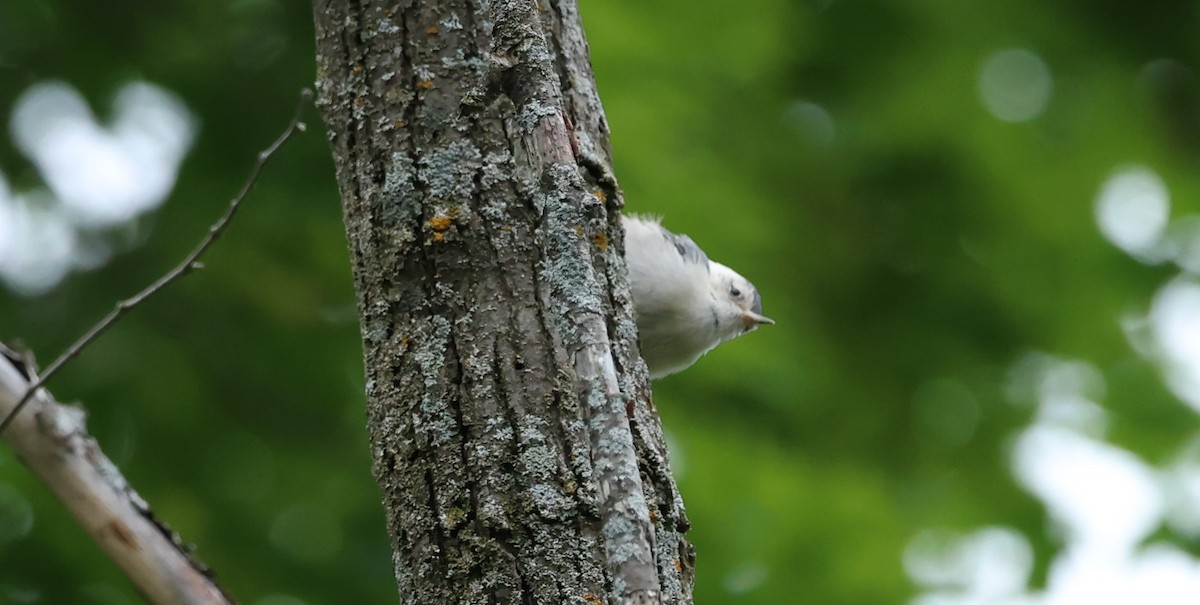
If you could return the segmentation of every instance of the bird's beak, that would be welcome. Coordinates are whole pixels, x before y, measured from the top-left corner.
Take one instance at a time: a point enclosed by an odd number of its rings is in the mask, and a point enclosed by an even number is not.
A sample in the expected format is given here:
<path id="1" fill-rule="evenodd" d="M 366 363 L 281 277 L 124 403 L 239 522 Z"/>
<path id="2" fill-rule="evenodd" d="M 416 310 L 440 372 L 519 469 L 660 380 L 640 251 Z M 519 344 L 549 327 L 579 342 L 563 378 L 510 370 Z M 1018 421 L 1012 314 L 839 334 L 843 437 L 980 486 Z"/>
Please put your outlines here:
<path id="1" fill-rule="evenodd" d="M 746 330 L 751 330 L 762 324 L 775 324 L 775 321 L 767 317 L 753 311 L 745 311 L 742 316 L 743 322 Z"/>

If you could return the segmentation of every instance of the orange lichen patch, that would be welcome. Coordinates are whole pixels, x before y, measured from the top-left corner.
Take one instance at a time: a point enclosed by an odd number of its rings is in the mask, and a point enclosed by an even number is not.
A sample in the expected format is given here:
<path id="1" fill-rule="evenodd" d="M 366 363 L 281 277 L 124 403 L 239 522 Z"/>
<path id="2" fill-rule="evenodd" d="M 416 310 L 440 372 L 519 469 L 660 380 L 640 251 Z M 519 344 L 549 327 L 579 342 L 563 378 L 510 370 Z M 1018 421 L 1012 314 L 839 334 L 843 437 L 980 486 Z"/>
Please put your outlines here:
<path id="1" fill-rule="evenodd" d="M 677 572 L 682 573 L 683 569 L 682 565 L 680 560 L 676 559 L 678 560 L 674 560 L 674 565 L 677 571 Z"/>
<path id="2" fill-rule="evenodd" d="M 367 99 L 364 97 L 359 97 L 354 100 L 354 104 L 359 107 L 364 107 L 367 103 Z"/>
<path id="3" fill-rule="evenodd" d="M 429 89 L 433 87 L 433 82 L 430 80 L 423 80 L 416 83 L 417 87 L 424 89 Z"/>
<path id="4" fill-rule="evenodd" d="M 607 202 L 607 194 L 602 190 L 598 189 L 593 192 L 594 196 L 598 198 L 602 202 Z"/>
<path id="5" fill-rule="evenodd" d="M 609 241 L 605 232 L 601 231 L 596 234 L 593 238 L 593 242 L 600 251 L 605 252 Z"/>
<path id="6" fill-rule="evenodd" d="M 405 123 L 407 122 L 400 120 L 402 121 L 397 121 L 393 123 L 393 127 L 399 129 L 405 128 L 407 124 Z"/>
<path id="7" fill-rule="evenodd" d="M 426 33 L 429 35 L 436 35 L 440 32 L 438 26 L 434 25 L 427 28 Z"/>
<path id="8" fill-rule="evenodd" d="M 659 519 L 656 511 L 652 509 L 648 511 L 649 516 L 649 520 L 653 523 L 657 523 Z"/>
<path id="9" fill-rule="evenodd" d="M 444 215 L 438 215 L 429 219 L 427 223 L 428 227 L 434 231 L 433 238 L 433 242 L 443 242 L 445 238 L 445 233 L 450 229 L 453 224 L 453 217 Z"/>
<path id="10" fill-rule="evenodd" d="M 359 63 L 357 63 L 352 66 L 352 73 L 357 74 L 361 74 L 365 69 L 363 65 Z"/>
<path id="11" fill-rule="evenodd" d="M 511 231 L 512 227 L 509 225 L 502 225 L 499 230 L 506 231 Z"/>
<path id="12" fill-rule="evenodd" d="M 604 601 L 598 597 L 590 593 L 583 595 L 583 599 L 587 601 L 596 605 L 604 605 Z"/>

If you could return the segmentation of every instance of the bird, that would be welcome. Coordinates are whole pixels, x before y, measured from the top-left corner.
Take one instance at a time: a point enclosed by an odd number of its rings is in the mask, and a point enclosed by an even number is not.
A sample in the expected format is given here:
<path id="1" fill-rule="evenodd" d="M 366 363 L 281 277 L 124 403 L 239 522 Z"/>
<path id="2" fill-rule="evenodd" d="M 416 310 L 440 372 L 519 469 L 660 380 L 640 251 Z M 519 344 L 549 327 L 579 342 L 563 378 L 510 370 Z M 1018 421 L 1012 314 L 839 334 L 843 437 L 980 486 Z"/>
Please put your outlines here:
<path id="1" fill-rule="evenodd" d="M 661 219 L 636 215 L 621 215 L 625 235 L 625 259 L 628 270 L 635 318 L 639 334 L 639 350 L 654 380 L 688 369 L 701 357 L 719 345 L 755 330 L 761 325 L 776 323 L 762 314 L 761 296 L 751 282 L 725 265 L 711 260 L 690 237 L 670 232 L 661 225 Z"/>

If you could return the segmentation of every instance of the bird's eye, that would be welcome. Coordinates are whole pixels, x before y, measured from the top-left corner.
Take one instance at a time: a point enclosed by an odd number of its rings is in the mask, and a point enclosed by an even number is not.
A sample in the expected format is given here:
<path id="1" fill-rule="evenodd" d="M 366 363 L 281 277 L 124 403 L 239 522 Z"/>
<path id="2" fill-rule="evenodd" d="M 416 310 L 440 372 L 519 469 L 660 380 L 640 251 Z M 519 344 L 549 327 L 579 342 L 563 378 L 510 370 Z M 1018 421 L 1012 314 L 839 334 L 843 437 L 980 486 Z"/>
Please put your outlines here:
<path id="1" fill-rule="evenodd" d="M 733 297 L 738 297 L 741 295 L 741 291 L 735 286 L 733 288 L 732 286 L 730 292 Z"/>

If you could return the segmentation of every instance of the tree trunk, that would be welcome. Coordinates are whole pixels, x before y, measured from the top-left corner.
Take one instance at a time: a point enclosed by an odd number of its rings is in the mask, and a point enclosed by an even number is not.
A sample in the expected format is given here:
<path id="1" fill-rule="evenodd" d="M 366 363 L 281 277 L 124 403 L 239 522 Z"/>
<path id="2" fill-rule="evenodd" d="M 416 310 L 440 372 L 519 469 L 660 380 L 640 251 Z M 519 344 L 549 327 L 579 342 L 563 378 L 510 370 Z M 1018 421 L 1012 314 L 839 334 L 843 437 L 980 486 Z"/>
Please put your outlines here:
<path id="1" fill-rule="evenodd" d="M 369 429 L 393 550 L 402 603 L 691 603 L 694 554 L 683 535 L 689 524 L 672 476 L 644 365 L 638 355 L 618 213 L 623 201 L 611 173 L 607 127 L 595 88 L 577 10 L 573 0 L 445 1 L 316 0 L 318 98 L 334 153 L 359 301 L 367 378 Z"/>

